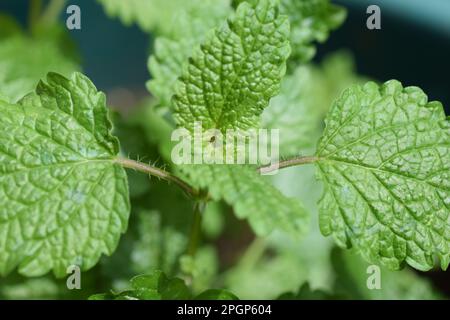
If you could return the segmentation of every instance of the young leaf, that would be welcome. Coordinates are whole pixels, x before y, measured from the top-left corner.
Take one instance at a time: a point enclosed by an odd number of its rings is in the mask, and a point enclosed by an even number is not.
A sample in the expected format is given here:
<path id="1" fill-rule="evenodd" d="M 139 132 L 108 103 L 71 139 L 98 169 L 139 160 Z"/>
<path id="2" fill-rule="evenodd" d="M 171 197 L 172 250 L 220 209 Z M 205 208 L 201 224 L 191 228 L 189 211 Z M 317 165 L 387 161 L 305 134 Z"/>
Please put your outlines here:
<path id="1" fill-rule="evenodd" d="M 330 31 L 338 28 L 344 21 L 346 17 L 346 10 L 342 7 L 330 3 L 330 0 L 281 0 L 280 6 L 282 14 L 288 14 L 291 25 L 291 30 L 290 41 L 292 48 L 292 53 L 291 60 L 295 62 L 306 62 L 312 59 L 316 51 L 314 44 L 316 41 L 321 43 L 326 41 L 329 36 Z"/>
<path id="2" fill-rule="evenodd" d="M 159 35 L 166 36 L 185 31 L 179 24 L 181 19 L 185 19 L 185 14 L 188 14 L 191 18 L 198 17 L 208 19 L 208 11 L 214 3 L 229 3 L 229 0 L 191 0 L 187 1 L 183 0 L 130 0 L 126 1 L 120 0 L 98 0 L 103 6 L 107 14 L 112 17 L 117 17 L 126 25 L 131 25 L 135 23 L 144 31 L 149 32 L 153 32 Z"/>
<path id="3" fill-rule="evenodd" d="M 149 274 L 137 276 L 130 280 L 131 285 L 131 289 L 118 293 L 97 294 L 90 297 L 89 300 L 188 300 L 192 299 L 192 294 L 182 279 L 178 278 L 168 278 L 163 272 L 156 270 Z M 200 294 L 197 298 L 199 299 L 210 300 L 214 299 L 221 300 L 236 298 L 233 294 L 223 290 L 209 290 Z"/>
<path id="4" fill-rule="evenodd" d="M 430 270 L 434 265 L 434 255 L 440 257 L 442 269 L 446 269 L 449 263 L 450 245 L 450 121 L 446 120 L 442 105 L 438 102 L 428 102 L 425 94 L 417 87 L 403 88 L 398 81 L 388 81 L 380 87 L 371 81 L 364 86 L 354 86 L 343 93 L 330 110 L 326 122 L 326 128 L 318 147 L 317 156 L 321 159 L 317 164 L 319 174 L 325 185 L 325 191 L 320 202 L 320 224 L 323 235 L 333 234 L 339 246 L 356 246 L 368 261 L 380 263 L 391 269 L 400 269 L 405 262 L 419 270 Z"/>
<path id="5" fill-rule="evenodd" d="M 110 134 L 111 124 L 108 119 L 105 98 L 85 76 L 75 72 L 69 80 L 57 74 L 49 73 L 46 83 L 40 81 L 35 94 L 25 97 L 17 106 L 0 102 L 0 206 L 0 273 L 4 275 L 19 265 L 19 272 L 28 276 L 42 275 L 51 270 L 59 277 L 64 276 L 69 265 L 78 265 L 83 271 L 95 265 L 102 254 L 111 254 L 116 248 L 120 235 L 127 227 L 129 207 L 127 178 L 124 169 L 113 162 L 119 151 L 117 139 Z"/>
<path id="6" fill-rule="evenodd" d="M 242 3 L 237 10 L 236 15 L 229 19 L 228 23 L 213 32 L 194 54 L 177 88 L 177 92 L 174 98 L 175 119 L 179 126 L 192 130 L 196 121 L 201 121 L 204 129 L 212 128 L 223 130 L 230 128 L 244 129 L 258 127 L 259 117 L 271 98 L 278 93 L 282 76 L 285 71 L 285 63 L 290 51 L 288 42 L 289 26 L 287 17 L 279 15 L 277 0 L 258 0 L 253 5 Z M 233 206 L 238 217 L 247 218 L 257 234 L 267 234 L 277 227 L 296 235 L 304 230 L 306 214 L 302 206 L 295 200 L 286 198 L 261 178 L 256 172 L 255 168 L 242 166 L 202 165 L 182 166 L 182 170 L 189 176 L 193 185 L 200 188 L 207 188 L 215 200 L 224 199 Z"/>
<path id="7" fill-rule="evenodd" d="M 194 50 L 204 41 L 211 29 L 222 24 L 231 11 L 231 8 L 228 0 L 212 0 L 208 1 L 202 0 L 202 5 L 194 10 L 187 10 L 181 13 L 175 22 L 176 24 L 176 31 L 169 36 L 158 37 L 155 42 L 154 53 L 149 60 L 148 67 L 153 79 L 147 83 L 148 90 L 157 98 L 162 106 L 170 106 L 171 99 L 174 92 L 176 83 Z"/>
<path id="8" fill-rule="evenodd" d="M 292 49 L 291 60 L 297 64 L 298 62 L 305 63 L 312 59 L 317 51 L 313 42 L 318 42 L 322 43 L 326 41 L 331 31 L 338 28 L 346 19 L 347 13 L 345 8 L 333 4 L 328 0 L 280 0 L 280 12 L 289 16 L 291 27 L 290 38 L 290 42 Z M 237 7 L 241 3 L 245 1 L 250 3 L 254 3 L 259 0 L 233 0 L 233 7 Z"/>
<path id="9" fill-rule="evenodd" d="M 130 280 L 131 285 L 131 289 L 117 293 L 113 293 L 97 294 L 90 297 L 89 300 L 180 300 L 186 300 L 191 298 L 191 293 L 183 281 L 178 278 L 168 278 L 162 271 L 156 270 L 149 274 L 136 276 Z"/>
<path id="10" fill-rule="evenodd" d="M 237 297 L 232 293 L 226 290 L 211 289 L 202 293 L 195 297 L 195 300 L 239 300 L 239 298 Z"/>
<path id="11" fill-rule="evenodd" d="M 327 292 L 320 290 L 312 290 L 309 284 L 310 283 L 304 283 L 297 292 L 293 292 L 285 293 L 279 296 L 277 300 L 332 300 L 340 298 L 331 294 Z"/>
<path id="12" fill-rule="evenodd" d="M 250 166 L 228 165 L 194 165 L 190 166 L 184 166 L 189 175 L 190 179 L 194 186 L 201 188 L 208 188 L 211 196 L 214 200 L 224 199 L 228 204 L 232 205 L 237 216 L 242 219 L 248 219 L 250 224 L 255 232 L 259 235 L 266 235 L 277 229 L 282 230 L 294 236 L 304 234 L 309 224 L 309 216 L 301 204 L 295 199 L 286 197 L 258 174 L 254 168 Z"/>
<path id="13" fill-rule="evenodd" d="M 191 130 L 196 122 L 202 122 L 203 128 L 207 129 L 212 128 L 222 130 L 229 128 L 236 128 L 245 129 L 259 126 L 259 117 L 271 98 L 278 93 L 281 79 L 285 72 L 286 67 L 285 63 L 290 53 L 289 40 L 289 22 L 287 17 L 280 15 L 276 0 L 258 0 L 254 6 L 243 2 L 238 8 L 235 16 L 229 19 L 228 23 L 213 32 L 193 55 L 178 85 L 174 99 L 175 120 L 179 126 Z"/>

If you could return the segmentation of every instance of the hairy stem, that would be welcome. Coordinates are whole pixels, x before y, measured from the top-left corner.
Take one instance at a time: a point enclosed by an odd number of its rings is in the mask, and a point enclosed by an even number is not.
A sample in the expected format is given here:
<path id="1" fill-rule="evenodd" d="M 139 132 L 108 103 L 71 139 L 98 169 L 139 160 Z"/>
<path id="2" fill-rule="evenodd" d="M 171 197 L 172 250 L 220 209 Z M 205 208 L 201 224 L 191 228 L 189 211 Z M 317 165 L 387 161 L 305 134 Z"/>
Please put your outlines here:
<path id="1" fill-rule="evenodd" d="M 202 202 L 197 202 L 194 204 L 193 215 L 193 220 L 190 234 L 187 252 L 187 254 L 193 257 L 196 254 L 199 241 L 200 241 L 201 228 L 202 216 L 206 206 L 206 203 Z"/>
<path id="2" fill-rule="evenodd" d="M 162 169 L 140 162 L 126 158 L 118 157 L 115 162 L 126 168 L 133 169 L 164 180 L 175 184 L 179 187 L 185 192 L 189 195 L 196 198 L 199 194 L 199 192 L 188 184 L 188 183 L 166 171 Z"/>
<path id="3" fill-rule="evenodd" d="M 285 160 L 266 166 L 260 167 L 257 171 L 261 174 L 266 174 L 277 170 L 280 169 L 291 167 L 301 165 L 314 163 L 320 160 L 320 158 L 313 156 L 306 156 L 302 157 L 297 157 Z"/>

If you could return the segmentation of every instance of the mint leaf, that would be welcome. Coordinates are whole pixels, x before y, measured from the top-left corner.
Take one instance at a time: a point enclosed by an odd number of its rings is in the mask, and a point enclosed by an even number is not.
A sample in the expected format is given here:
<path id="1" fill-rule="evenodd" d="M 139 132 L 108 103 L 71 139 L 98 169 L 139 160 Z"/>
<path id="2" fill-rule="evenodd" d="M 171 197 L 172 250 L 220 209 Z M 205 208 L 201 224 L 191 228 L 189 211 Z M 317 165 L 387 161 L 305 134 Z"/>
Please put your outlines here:
<path id="1" fill-rule="evenodd" d="M 338 298 L 331 294 L 327 292 L 320 290 L 312 290 L 310 287 L 309 283 L 304 283 L 297 292 L 293 293 L 285 293 L 279 296 L 277 300 L 332 300 Z"/>
<path id="2" fill-rule="evenodd" d="M 287 17 L 279 14 L 276 0 L 259 0 L 254 6 L 244 2 L 238 7 L 236 15 L 229 19 L 228 23 L 222 27 L 214 31 L 194 54 L 177 86 L 176 94 L 174 100 L 175 120 L 179 126 L 191 130 L 196 122 L 202 122 L 203 128 L 207 129 L 212 128 L 223 130 L 230 128 L 236 128 L 245 129 L 259 126 L 259 117 L 271 98 L 278 93 L 281 79 L 285 72 L 285 64 L 290 52 L 288 39 L 289 35 L 289 22 Z"/>
<path id="3" fill-rule="evenodd" d="M 16 102 L 25 95 L 33 91 L 36 83 L 49 72 L 57 72 L 66 75 L 78 70 L 77 64 L 67 57 L 60 49 L 58 44 L 51 39 L 39 38 L 41 39 L 34 39 L 20 34 L 8 37 L 0 42 L 0 95 L 7 97 L 9 102 Z"/>
<path id="4" fill-rule="evenodd" d="M 313 58 L 316 52 L 314 42 L 318 42 L 322 43 L 327 40 L 331 31 L 338 28 L 344 21 L 347 15 L 346 10 L 342 7 L 330 3 L 330 0 L 281 0 L 280 7 L 281 13 L 289 15 L 291 26 L 290 42 L 292 47 L 292 53 L 291 60 L 295 62 L 306 62 Z"/>
<path id="5" fill-rule="evenodd" d="M 127 1 L 117 0 L 98 0 L 103 6 L 107 14 L 112 17 L 118 17 L 122 23 L 128 26 L 136 23 L 143 31 L 149 32 L 153 32 L 159 35 L 168 36 L 179 32 L 183 32 L 183 26 L 179 24 L 181 20 L 185 19 L 185 13 L 192 17 L 196 16 L 200 18 L 209 19 L 207 9 L 212 7 L 213 4 L 228 4 L 230 0 L 172 0 L 168 1 L 162 0 L 131 0 Z"/>
<path id="6" fill-rule="evenodd" d="M 234 294 L 230 292 L 225 290 L 211 289 L 202 293 L 196 297 L 195 296 L 195 300 L 239 300 L 239 298 L 234 295 Z"/>
<path id="7" fill-rule="evenodd" d="M 449 221 L 450 193 L 450 121 L 446 120 L 442 105 L 438 102 L 428 102 L 426 95 L 417 87 L 403 88 L 398 81 L 388 81 L 380 87 L 372 82 L 362 86 L 354 86 L 343 93 L 330 110 L 326 122 L 326 128 L 318 147 L 317 156 L 321 158 L 317 165 L 318 172 L 325 185 L 325 191 L 320 202 L 320 224 L 323 235 L 333 234 L 339 246 L 356 246 L 368 261 L 384 265 L 391 269 L 400 269 L 405 262 L 419 270 L 430 270 L 434 265 L 434 256 L 440 257 L 442 269 L 446 269 L 449 263 L 450 247 L 450 225 Z"/>
<path id="8" fill-rule="evenodd" d="M 128 189 L 126 173 L 114 160 L 119 151 L 117 139 L 110 134 L 111 124 L 108 119 L 105 98 L 85 76 L 75 72 L 69 80 L 57 74 L 49 73 L 46 83 L 40 81 L 35 94 L 27 96 L 17 106 L 0 102 L 0 206 L 0 274 L 6 274 L 18 265 L 20 273 L 29 276 L 42 275 L 51 270 L 59 277 L 65 276 L 67 267 L 78 264 L 85 271 L 95 265 L 102 254 L 111 254 L 116 247 L 121 233 L 126 229 L 129 210 Z"/>
<path id="9" fill-rule="evenodd" d="M 281 13 L 289 16 L 291 26 L 290 37 L 290 42 L 292 49 L 292 53 L 290 59 L 294 64 L 305 63 L 312 59 L 316 53 L 315 42 L 323 43 L 328 39 L 330 32 L 338 28 L 345 20 L 347 16 L 347 10 L 340 6 L 332 4 L 330 0 L 280 0 L 280 9 Z M 259 0 L 233 0 L 233 7 L 237 7 L 241 2 L 255 3 Z"/>
<path id="10" fill-rule="evenodd" d="M 174 92 L 176 83 L 178 78 L 182 73 L 184 68 L 188 62 L 188 58 L 192 55 L 194 51 L 206 38 L 211 29 L 222 24 L 231 11 L 231 8 L 228 0 L 202 1 L 202 5 L 182 12 L 174 23 L 176 23 L 176 31 L 169 36 L 158 37 L 155 42 L 154 49 L 154 54 L 149 58 L 148 67 L 153 79 L 147 83 L 148 90 L 158 99 L 160 104 L 164 106 L 170 106 L 171 99 Z"/>
<path id="11" fill-rule="evenodd" d="M 198 188 L 208 188 L 211 197 L 215 200 L 223 199 L 234 208 L 236 216 L 242 219 L 248 219 L 253 230 L 259 235 L 266 235 L 277 229 L 282 230 L 294 236 L 298 236 L 304 233 L 309 225 L 309 217 L 300 203 L 295 199 L 285 197 L 267 181 L 256 172 L 255 168 L 250 166 L 228 165 L 194 165 L 182 167 L 188 173 L 191 183 Z"/>
<path id="12" fill-rule="evenodd" d="M 156 270 L 151 273 L 134 277 L 130 280 L 131 288 L 119 293 L 115 293 L 97 294 L 90 297 L 89 300 L 189 300 L 193 298 L 191 292 L 182 279 L 178 278 L 169 278 L 161 270 Z M 223 290 L 209 290 L 196 297 L 199 299 L 210 300 L 214 299 L 223 300 L 235 298 L 233 294 Z"/>
<path id="13" fill-rule="evenodd" d="M 137 276 L 130 280 L 131 285 L 134 290 L 132 296 L 144 300 L 152 300 L 156 299 L 167 300 L 167 299 L 174 300 L 183 300 L 191 298 L 191 294 L 184 281 L 178 278 L 168 278 L 162 271 L 154 271 L 153 274 Z M 126 295 L 130 296 L 130 292 Z"/>
<path id="14" fill-rule="evenodd" d="M 89 299 L 92 300 L 185 300 L 191 298 L 191 293 L 183 281 L 178 278 L 168 278 L 162 271 L 156 270 L 149 274 L 136 276 L 130 280 L 131 288 L 127 290 L 117 293 L 112 292 L 110 293 L 92 295 Z"/>

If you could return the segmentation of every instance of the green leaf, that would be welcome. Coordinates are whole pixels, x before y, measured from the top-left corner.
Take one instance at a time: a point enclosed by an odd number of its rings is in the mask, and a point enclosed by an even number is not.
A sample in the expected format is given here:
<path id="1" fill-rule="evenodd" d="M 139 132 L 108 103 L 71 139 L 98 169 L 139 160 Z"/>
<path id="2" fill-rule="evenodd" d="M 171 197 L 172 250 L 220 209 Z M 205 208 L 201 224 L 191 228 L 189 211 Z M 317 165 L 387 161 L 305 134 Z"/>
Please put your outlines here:
<path id="1" fill-rule="evenodd" d="M 185 19 L 187 15 L 193 18 L 197 17 L 205 19 L 209 19 L 208 13 L 207 9 L 212 8 L 213 3 L 219 6 L 225 3 L 228 4 L 230 0 L 172 0 L 168 1 L 162 0 L 131 0 L 127 1 L 117 0 L 98 0 L 103 6 L 107 14 L 112 17 L 118 17 L 124 24 L 128 26 L 135 23 L 144 31 L 157 33 L 159 35 L 168 36 L 182 32 L 184 32 L 183 25 L 179 22 Z"/>
<path id="2" fill-rule="evenodd" d="M 306 283 L 301 286 L 301 287 L 298 292 L 294 293 L 285 293 L 279 296 L 277 300 L 330 300 L 338 298 L 327 292 L 320 290 L 312 290 L 309 285 L 310 284 Z"/>
<path id="3" fill-rule="evenodd" d="M 27 96 L 17 106 L 0 102 L 0 206 L 0 274 L 6 274 L 18 265 L 20 273 L 29 276 L 43 275 L 52 269 L 58 277 L 65 276 L 67 267 L 77 264 L 84 271 L 95 265 L 102 254 L 111 254 L 116 248 L 120 235 L 127 227 L 129 207 L 127 178 L 124 169 L 113 162 L 119 151 L 117 139 L 110 134 L 111 124 L 107 117 L 104 94 L 98 92 L 92 83 L 83 75 L 75 72 L 69 80 L 57 74 L 49 73 L 46 83 L 40 81 L 35 94 Z"/>
<path id="4" fill-rule="evenodd" d="M 179 16 L 175 23 L 177 31 L 168 36 L 158 37 L 155 42 L 154 49 L 154 54 L 149 58 L 148 67 L 153 79 L 146 84 L 149 90 L 159 101 L 162 106 L 170 106 L 172 96 L 174 92 L 178 77 L 180 77 L 194 51 L 206 38 L 209 31 L 215 27 L 220 25 L 231 12 L 231 8 L 228 0 L 212 0 L 208 1 L 202 0 L 200 6 L 187 10 Z"/>
<path id="5" fill-rule="evenodd" d="M 205 42 L 195 52 L 177 86 L 176 94 L 173 101 L 175 113 L 174 117 L 178 125 L 192 131 L 195 122 L 201 122 L 204 129 L 213 128 L 223 130 L 230 128 L 248 129 L 259 125 L 259 117 L 271 98 L 279 92 L 280 83 L 286 68 L 285 64 L 290 52 L 288 39 L 289 35 L 289 22 L 287 17 L 280 15 L 276 0 L 260 0 L 254 5 L 244 3 L 239 6 L 235 15 L 222 27 L 210 34 Z"/>
<path id="6" fill-rule="evenodd" d="M 130 280 L 131 288 L 127 290 L 117 293 L 114 292 L 94 295 L 89 298 L 91 300 L 185 300 L 191 298 L 191 293 L 183 281 L 178 278 L 168 278 L 162 271 L 156 270 L 149 274 L 136 276 Z"/>
<path id="7" fill-rule="evenodd" d="M 345 20 L 347 15 L 345 8 L 330 3 L 330 0 L 281 0 L 280 8 L 282 13 L 288 15 L 291 25 L 291 30 L 290 41 L 292 48 L 292 54 L 290 59 L 295 62 L 306 62 L 312 59 L 317 51 L 313 42 L 318 42 L 322 43 L 327 40 L 331 31 L 338 28 Z"/>
<path id="8" fill-rule="evenodd" d="M 153 300 L 153 297 L 158 297 L 162 300 L 182 300 L 191 298 L 191 294 L 184 281 L 178 278 L 168 278 L 162 271 L 154 271 L 153 274 L 138 276 L 130 280 L 132 287 L 135 292 L 135 296 L 141 299 L 145 300 L 149 299 Z"/>
<path id="9" fill-rule="evenodd" d="M 280 0 L 280 9 L 281 13 L 289 16 L 291 26 L 290 37 L 290 42 L 292 49 L 292 53 L 290 59 L 295 65 L 299 63 L 305 63 L 312 59 L 316 53 L 315 42 L 323 43 L 328 39 L 330 32 L 338 28 L 345 20 L 347 16 L 347 12 L 345 8 L 332 4 L 330 0 Z M 233 7 L 237 7 L 241 2 L 255 3 L 259 0 L 233 0 Z"/>
<path id="10" fill-rule="evenodd" d="M 259 235 L 266 235 L 277 229 L 282 230 L 294 236 L 298 236 L 305 233 L 309 225 L 309 216 L 305 211 L 301 204 L 295 199 L 285 197 L 267 181 L 256 172 L 255 168 L 250 166 L 228 165 L 189 165 L 182 168 L 188 173 L 191 183 L 198 188 L 208 188 L 211 197 L 215 200 L 223 199 L 234 208 L 237 217 L 248 220 L 254 231 Z"/>
<path id="11" fill-rule="evenodd" d="M 438 102 L 428 102 L 427 96 L 417 87 L 403 88 L 398 81 L 390 81 L 380 86 L 370 82 L 363 86 L 354 86 L 343 93 L 333 106 L 327 117 L 325 131 L 318 147 L 317 156 L 321 159 L 317 164 L 318 172 L 325 185 L 325 190 L 320 203 L 320 224 L 323 235 L 332 235 L 340 246 L 356 246 L 368 261 L 384 265 L 391 269 L 400 269 L 405 262 L 419 270 L 428 270 L 434 267 L 434 256 L 440 257 L 442 270 L 449 265 L 450 243 L 450 121 L 446 120 L 442 105 Z"/>
<path id="12" fill-rule="evenodd" d="M 89 300 L 188 300 L 192 299 L 192 294 L 182 279 L 178 278 L 168 278 L 162 271 L 156 270 L 149 274 L 137 276 L 130 280 L 131 285 L 131 289 L 118 293 L 113 293 L 97 294 L 90 297 Z M 208 290 L 200 295 L 198 299 L 210 300 L 214 299 L 223 300 L 236 298 L 233 294 L 223 290 Z"/>
<path id="13" fill-rule="evenodd" d="M 9 102 L 16 102 L 25 95 L 33 91 L 37 82 L 49 72 L 57 72 L 65 75 L 69 75 L 73 72 L 79 70 L 77 64 L 64 53 L 61 50 L 58 43 L 52 39 L 41 38 L 36 40 L 20 34 L 8 37 L 0 42 L 0 94 L 8 98 Z"/>
<path id="14" fill-rule="evenodd" d="M 195 300 L 239 300 L 239 298 L 234 295 L 234 294 L 230 292 L 225 290 L 211 289 L 199 294 L 196 298 L 195 296 Z"/>

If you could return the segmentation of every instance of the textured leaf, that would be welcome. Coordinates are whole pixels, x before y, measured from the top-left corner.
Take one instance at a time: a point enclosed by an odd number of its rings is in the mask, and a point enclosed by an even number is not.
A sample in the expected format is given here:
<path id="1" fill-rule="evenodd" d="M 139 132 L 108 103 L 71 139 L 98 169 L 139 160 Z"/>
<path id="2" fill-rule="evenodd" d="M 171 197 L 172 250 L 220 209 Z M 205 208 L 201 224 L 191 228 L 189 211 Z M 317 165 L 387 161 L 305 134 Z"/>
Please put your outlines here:
<path id="1" fill-rule="evenodd" d="M 153 79 L 147 83 L 148 90 L 159 100 L 159 104 L 166 106 L 170 106 L 171 98 L 175 91 L 175 87 L 177 80 L 181 75 L 188 62 L 188 58 L 193 54 L 195 49 L 205 40 L 211 29 L 222 24 L 231 11 L 231 8 L 228 0 L 201 0 L 202 4 L 193 10 L 188 10 L 179 16 L 175 23 L 177 32 L 173 33 L 169 36 L 158 37 L 155 42 L 154 53 L 149 60 L 148 67 Z"/>
<path id="2" fill-rule="evenodd" d="M 37 95 L 29 95 L 22 100 L 20 105 L 10 105 L 0 101 L 0 135 L 0 273 L 4 275 L 19 265 L 19 272 L 28 276 L 40 275 L 52 270 L 58 276 L 65 276 L 67 266 L 78 265 L 85 271 L 95 265 L 102 253 L 111 254 L 116 247 L 121 233 L 126 229 L 129 209 L 127 178 L 124 169 L 113 163 L 118 151 L 118 141 L 110 134 L 111 124 L 108 120 L 104 94 L 98 92 L 91 82 L 81 74 L 74 73 L 70 80 L 53 73 L 48 75 L 48 83 L 41 82 L 36 89 Z"/>
<path id="3" fill-rule="evenodd" d="M 321 290 L 312 290 L 309 285 L 310 284 L 306 283 L 295 293 L 285 293 L 279 296 L 277 300 L 329 300 L 336 299 L 339 297 L 336 297 L 329 293 Z"/>
<path id="4" fill-rule="evenodd" d="M 326 41 L 331 31 L 339 27 L 344 21 L 346 17 L 346 10 L 342 7 L 330 3 L 330 0 L 281 0 L 281 12 L 288 15 L 291 25 L 291 30 L 290 41 L 292 48 L 292 54 L 291 59 L 295 62 L 306 62 L 314 57 L 316 50 L 314 44 L 316 41 L 321 43 Z"/>
<path id="5" fill-rule="evenodd" d="M 182 280 L 178 278 L 168 278 L 162 271 L 156 270 L 149 274 L 136 276 L 130 280 L 131 288 L 127 290 L 117 293 L 112 292 L 110 293 L 92 295 L 89 299 L 92 300 L 179 300 L 177 299 L 183 300 L 190 299 L 191 295 L 190 291 Z"/>
<path id="6" fill-rule="evenodd" d="M 196 297 L 195 296 L 195 300 L 240 300 L 234 294 L 230 292 L 225 290 L 211 289 L 202 293 Z"/>
<path id="7" fill-rule="evenodd" d="M 446 269 L 449 263 L 450 245 L 450 122 L 446 120 L 442 105 L 438 102 L 427 102 L 427 96 L 417 87 L 403 88 L 398 81 L 390 81 L 379 87 L 373 83 L 352 87 L 343 93 L 333 106 L 326 120 L 326 128 L 318 148 L 317 156 L 321 158 L 317 165 L 319 174 L 325 185 L 325 191 L 320 202 L 320 224 L 323 235 L 333 234 L 339 246 L 356 246 L 368 261 L 382 264 L 391 269 L 400 269 L 405 262 L 420 270 L 430 270 L 434 265 L 434 256 L 440 257 L 442 269 Z"/>
<path id="8" fill-rule="evenodd" d="M 130 280 L 131 285 L 131 289 L 118 293 L 113 293 L 99 294 L 91 296 L 89 300 L 185 300 L 192 299 L 192 294 L 182 279 L 178 278 L 169 278 L 163 272 L 156 270 L 149 274 L 137 276 Z M 223 290 L 209 290 L 199 295 L 205 299 L 216 299 L 221 300 L 230 299 L 235 296 L 233 294 Z"/>
<path id="9" fill-rule="evenodd" d="M 307 62 L 313 58 L 316 52 L 315 42 L 324 43 L 327 39 L 331 31 L 338 28 L 346 19 L 347 13 L 345 8 L 332 4 L 330 0 L 280 0 L 280 12 L 289 16 L 291 26 L 290 39 L 292 50 L 291 59 L 295 64 Z M 233 7 L 237 7 L 241 3 L 245 1 L 250 3 L 254 3 L 258 0 L 233 0 Z"/>
<path id="10" fill-rule="evenodd" d="M 214 200 L 224 199 L 228 204 L 232 205 L 237 216 L 242 219 L 248 219 L 250 224 L 255 232 L 259 235 L 266 235 L 276 229 L 280 229 L 295 236 L 303 234 L 309 225 L 309 217 L 304 209 L 296 199 L 288 198 L 284 196 L 267 181 L 256 172 L 255 168 L 250 166 L 228 165 L 193 165 L 191 166 L 184 166 L 189 175 L 191 183 L 198 188 L 208 188 L 210 194 Z"/>
<path id="11" fill-rule="evenodd" d="M 183 27 L 187 25 L 180 25 L 180 22 L 186 19 L 186 15 L 195 18 L 211 19 L 208 15 L 208 9 L 212 9 L 212 4 L 217 3 L 219 7 L 223 3 L 229 3 L 229 0 L 172 0 L 168 1 L 164 0 L 130 0 L 126 1 L 118 0 L 98 0 L 103 6 L 108 16 L 117 17 L 126 25 L 131 25 L 135 23 L 143 30 L 149 32 L 154 32 L 159 35 L 168 36 L 186 31 Z M 196 27 L 196 24 L 191 24 L 192 29 Z"/>
<path id="12" fill-rule="evenodd" d="M 254 6 L 244 3 L 239 6 L 235 15 L 221 28 L 215 30 L 194 54 L 177 86 L 176 94 L 174 98 L 175 119 L 179 126 L 191 130 L 196 122 L 202 122 L 203 128 L 208 129 L 213 128 L 221 130 L 228 128 L 236 128 L 245 129 L 259 126 L 259 117 L 271 98 L 278 93 L 281 79 L 285 72 L 285 62 L 290 52 L 288 40 L 289 32 L 289 22 L 286 16 L 280 16 L 276 0 L 259 0 Z"/>
<path id="13" fill-rule="evenodd" d="M 0 41 L 0 94 L 8 98 L 8 101 L 15 102 L 27 94 L 33 91 L 37 82 L 49 72 L 57 72 L 66 75 L 68 75 L 80 68 L 63 53 L 56 42 L 48 39 L 34 39 L 19 35 L 15 35 Z"/>

